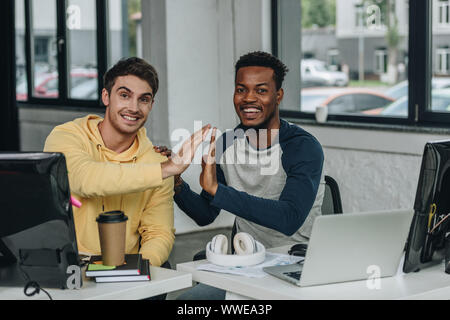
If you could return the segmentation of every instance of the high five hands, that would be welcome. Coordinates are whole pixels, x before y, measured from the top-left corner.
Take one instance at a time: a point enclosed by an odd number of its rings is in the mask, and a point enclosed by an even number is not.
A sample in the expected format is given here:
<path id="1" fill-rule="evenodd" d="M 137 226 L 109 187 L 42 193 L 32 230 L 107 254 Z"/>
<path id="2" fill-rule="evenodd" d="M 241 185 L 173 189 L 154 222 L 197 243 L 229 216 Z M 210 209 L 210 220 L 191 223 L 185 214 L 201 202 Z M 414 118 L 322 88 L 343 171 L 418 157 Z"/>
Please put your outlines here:
<path id="1" fill-rule="evenodd" d="M 179 175 L 186 170 L 194 158 L 195 152 L 199 146 L 205 139 L 211 127 L 212 126 L 208 124 L 201 129 L 196 132 L 188 139 L 184 142 L 180 149 L 178 153 L 174 153 L 170 152 L 171 156 L 168 160 L 161 163 L 162 175 L 163 180 L 168 177 L 173 176 Z"/>
<path id="2" fill-rule="evenodd" d="M 181 182 L 180 174 L 186 170 L 193 158 L 196 150 L 200 144 L 205 139 L 211 125 L 207 125 L 192 135 L 190 139 L 183 143 L 183 145 L 178 154 L 174 154 L 171 150 L 164 146 L 154 146 L 155 151 L 169 158 L 169 160 L 162 163 L 163 173 L 163 178 L 173 175 L 175 176 L 175 183 L 177 186 L 177 181 Z M 216 145 L 216 132 L 217 128 L 213 127 L 208 153 L 202 157 L 202 171 L 200 175 L 200 185 L 205 191 L 214 196 L 218 187 L 216 172 L 216 161 L 215 157 Z M 170 162 L 171 160 L 178 169 L 170 168 L 170 163 L 165 166 L 169 166 L 169 170 L 165 171 L 171 175 L 165 176 L 163 164 Z M 178 164 L 188 160 L 187 165 L 182 166 Z"/>

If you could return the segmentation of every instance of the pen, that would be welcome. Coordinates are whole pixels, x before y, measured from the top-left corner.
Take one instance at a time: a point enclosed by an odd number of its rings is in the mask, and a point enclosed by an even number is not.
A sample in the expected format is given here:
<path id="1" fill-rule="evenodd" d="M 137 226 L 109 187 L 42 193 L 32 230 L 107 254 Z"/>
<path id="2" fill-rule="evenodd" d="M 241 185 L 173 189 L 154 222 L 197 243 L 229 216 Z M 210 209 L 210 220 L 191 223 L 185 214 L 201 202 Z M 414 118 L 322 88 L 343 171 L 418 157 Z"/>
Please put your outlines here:
<path id="1" fill-rule="evenodd" d="M 433 203 L 430 208 L 430 210 L 428 222 L 428 229 L 430 233 L 431 221 L 436 211 L 436 205 L 437 204 Z"/>

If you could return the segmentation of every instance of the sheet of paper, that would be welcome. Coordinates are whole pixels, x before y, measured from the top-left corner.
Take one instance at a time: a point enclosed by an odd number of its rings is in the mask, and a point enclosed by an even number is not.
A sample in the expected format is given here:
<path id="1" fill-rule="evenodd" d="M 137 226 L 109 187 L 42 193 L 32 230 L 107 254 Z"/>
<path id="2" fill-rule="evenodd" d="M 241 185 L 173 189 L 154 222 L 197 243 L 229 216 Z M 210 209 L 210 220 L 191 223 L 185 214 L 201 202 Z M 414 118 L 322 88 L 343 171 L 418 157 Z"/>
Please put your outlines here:
<path id="1" fill-rule="evenodd" d="M 292 256 L 292 255 L 272 253 L 266 252 L 265 259 L 262 263 L 253 266 L 243 267 L 226 267 L 217 265 L 210 263 L 202 264 L 197 266 L 197 270 L 208 271 L 214 272 L 231 274 L 244 276 L 249 277 L 263 278 L 268 274 L 261 270 L 265 267 L 271 266 L 291 264 L 304 260 L 304 257 Z"/>

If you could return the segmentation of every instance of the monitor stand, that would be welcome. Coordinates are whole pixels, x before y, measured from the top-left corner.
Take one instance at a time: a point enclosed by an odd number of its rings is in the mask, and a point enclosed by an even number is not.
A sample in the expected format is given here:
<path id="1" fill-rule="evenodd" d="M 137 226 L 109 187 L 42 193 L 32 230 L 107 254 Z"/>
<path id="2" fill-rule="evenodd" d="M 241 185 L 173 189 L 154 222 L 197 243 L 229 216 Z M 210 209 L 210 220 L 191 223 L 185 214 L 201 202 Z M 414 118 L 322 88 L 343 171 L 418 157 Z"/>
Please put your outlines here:
<path id="1" fill-rule="evenodd" d="M 7 247 L 2 238 L 0 238 L 0 268 L 3 267 L 9 266 L 15 263 L 16 263 L 17 260 L 15 256 L 8 247 Z"/>
<path id="2" fill-rule="evenodd" d="M 450 231 L 448 231 L 445 238 L 445 272 L 448 274 L 450 274 Z M 450 230 L 450 227 L 449 228 Z"/>

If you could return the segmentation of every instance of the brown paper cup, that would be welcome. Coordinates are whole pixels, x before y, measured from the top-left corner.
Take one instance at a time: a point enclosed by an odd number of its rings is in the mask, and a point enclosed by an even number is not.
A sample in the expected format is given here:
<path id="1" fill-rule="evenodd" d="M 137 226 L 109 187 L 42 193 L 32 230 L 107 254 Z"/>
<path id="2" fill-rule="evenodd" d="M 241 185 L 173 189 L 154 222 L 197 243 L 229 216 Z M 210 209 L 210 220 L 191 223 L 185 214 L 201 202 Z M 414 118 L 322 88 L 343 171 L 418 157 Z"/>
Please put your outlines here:
<path id="1" fill-rule="evenodd" d="M 120 211 L 112 211 L 110 212 L 101 213 L 97 219 L 99 234 L 103 265 L 114 266 L 124 265 L 126 237 L 126 222 L 128 218 Z"/>

